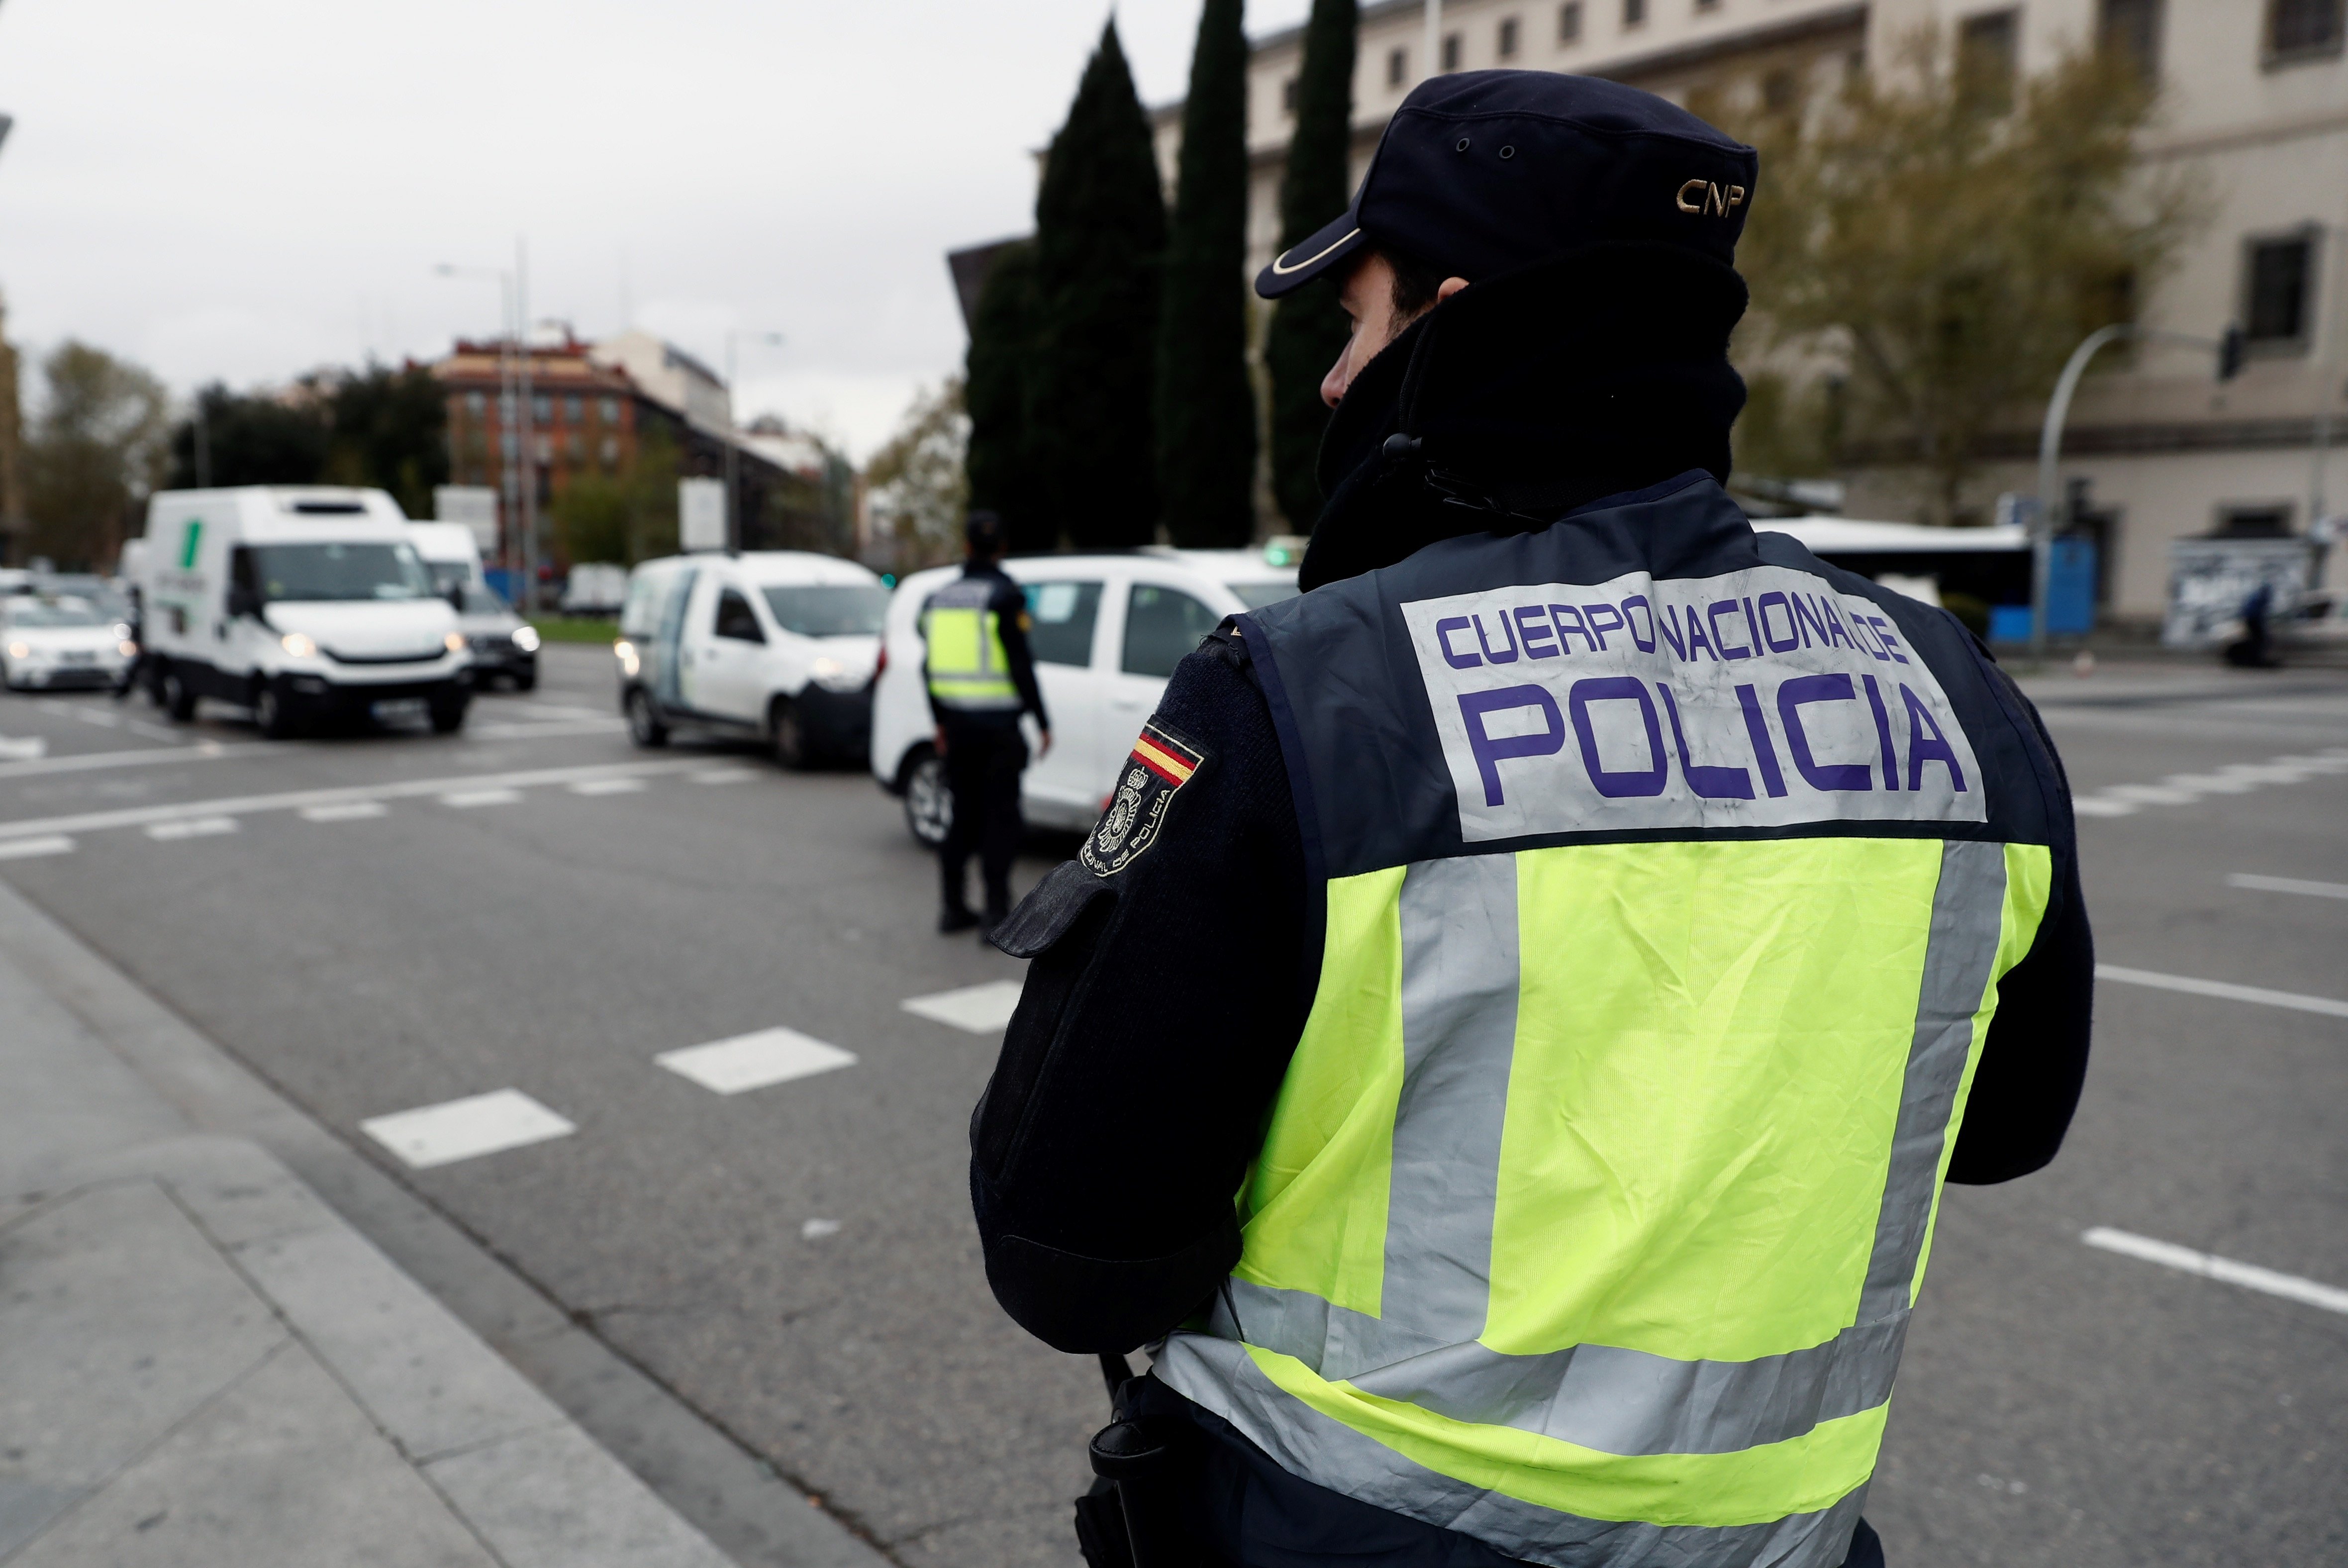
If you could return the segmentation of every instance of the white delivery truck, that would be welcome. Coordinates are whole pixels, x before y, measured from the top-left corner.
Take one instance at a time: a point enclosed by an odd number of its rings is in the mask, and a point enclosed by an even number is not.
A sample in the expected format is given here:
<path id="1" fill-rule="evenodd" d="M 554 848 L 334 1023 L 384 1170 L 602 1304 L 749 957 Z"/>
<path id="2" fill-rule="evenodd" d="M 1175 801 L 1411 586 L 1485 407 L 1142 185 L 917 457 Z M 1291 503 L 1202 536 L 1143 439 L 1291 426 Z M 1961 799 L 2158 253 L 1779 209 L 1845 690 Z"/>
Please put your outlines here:
<path id="1" fill-rule="evenodd" d="M 782 551 L 672 557 L 641 563 L 631 575 L 617 642 L 620 706 L 637 746 L 664 745 L 674 727 L 762 738 L 784 766 L 797 769 L 826 758 L 861 758 L 869 744 L 872 687 L 889 591 L 875 573 L 853 562 L 807 552 Z"/>
<path id="2" fill-rule="evenodd" d="M 257 487 L 160 492 L 150 500 L 145 543 L 137 557 L 146 653 L 144 682 L 174 719 L 185 721 L 205 696 L 249 707 L 265 735 L 283 736 L 306 721 L 363 714 L 386 702 L 422 700 L 436 732 L 452 732 L 462 725 L 470 695 L 465 645 L 454 608 L 437 591 L 397 504 L 380 489 Z"/>

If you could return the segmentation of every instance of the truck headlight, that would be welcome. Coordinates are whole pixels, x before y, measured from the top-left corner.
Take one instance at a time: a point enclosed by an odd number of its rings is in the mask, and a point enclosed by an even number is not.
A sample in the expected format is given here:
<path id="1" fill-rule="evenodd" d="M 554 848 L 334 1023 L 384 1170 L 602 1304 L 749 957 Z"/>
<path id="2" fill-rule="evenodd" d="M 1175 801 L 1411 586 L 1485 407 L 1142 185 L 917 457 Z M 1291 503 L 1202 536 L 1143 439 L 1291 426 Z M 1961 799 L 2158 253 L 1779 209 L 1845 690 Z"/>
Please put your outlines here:
<path id="1" fill-rule="evenodd" d="M 31 650 L 30 645 L 19 640 L 8 644 L 7 652 L 12 658 L 24 659 L 30 657 Z"/>
<path id="2" fill-rule="evenodd" d="M 510 635 L 513 645 L 521 652 L 530 653 L 537 651 L 541 645 L 541 635 L 535 627 L 524 624 Z"/>
<path id="3" fill-rule="evenodd" d="M 856 674 L 838 660 L 825 655 L 815 660 L 810 666 L 810 677 L 826 690 L 839 692 L 853 690 L 863 684 L 863 677 Z"/>
<path id="4" fill-rule="evenodd" d="M 450 653 L 459 653 L 465 650 L 468 641 L 462 633 L 452 632 L 446 634 L 443 640 L 445 649 Z"/>
<path id="5" fill-rule="evenodd" d="M 639 674 L 641 664 L 639 653 L 631 642 L 622 639 L 614 642 L 613 650 L 626 677 L 633 678 Z"/>
<path id="6" fill-rule="evenodd" d="M 137 642 L 126 638 L 118 643 L 118 651 L 125 658 L 136 657 L 139 649 Z"/>
<path id="7" fill-rule="evenodd" d="M 318 651 L 316 643 L 308 635 L 298 633 L 289 633 L 281 636 L 281 645 L 285 653 L 294 657 L 305 659 L 314 656 Z"/>

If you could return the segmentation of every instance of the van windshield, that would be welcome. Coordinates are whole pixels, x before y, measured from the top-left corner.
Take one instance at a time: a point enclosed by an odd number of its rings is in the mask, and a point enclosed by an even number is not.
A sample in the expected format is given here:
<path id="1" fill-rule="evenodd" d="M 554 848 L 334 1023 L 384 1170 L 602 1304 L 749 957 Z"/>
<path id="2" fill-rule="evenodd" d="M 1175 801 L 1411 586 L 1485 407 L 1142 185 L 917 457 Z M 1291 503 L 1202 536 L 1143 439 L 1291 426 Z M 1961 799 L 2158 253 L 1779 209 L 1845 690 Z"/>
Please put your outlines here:
<path id="1" fill-rule="evenodd" d="M 876 584 L 820 584 L 817 585 L 767 587 L 762 592 L 778 625 L 787 632 L 811 637 L 880 634 L 889 600 L 889 591 Z"/>
<path id="2" fill-rule="evenodd" d="M 431 578 L 413 549 L 405 543 L 330 542 L 325 543 L 259 545 L 252 548 L 257 583 L 265 602 L 401 601 L 434 597 Z"/>

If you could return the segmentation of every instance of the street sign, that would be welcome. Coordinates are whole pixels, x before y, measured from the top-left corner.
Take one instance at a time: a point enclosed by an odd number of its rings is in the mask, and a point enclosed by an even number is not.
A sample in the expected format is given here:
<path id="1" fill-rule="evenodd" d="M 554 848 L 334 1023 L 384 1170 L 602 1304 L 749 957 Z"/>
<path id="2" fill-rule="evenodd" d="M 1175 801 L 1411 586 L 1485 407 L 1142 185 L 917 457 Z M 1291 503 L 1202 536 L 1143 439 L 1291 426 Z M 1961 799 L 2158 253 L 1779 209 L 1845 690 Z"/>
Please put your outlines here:
<path id="1" fill-rule="evenodd" d="M 726 490 L 723 481 L 716 479 L 690 478 L 679 480 L 679 547 L 685 552 L 723 550 L 726 545 Z"/>

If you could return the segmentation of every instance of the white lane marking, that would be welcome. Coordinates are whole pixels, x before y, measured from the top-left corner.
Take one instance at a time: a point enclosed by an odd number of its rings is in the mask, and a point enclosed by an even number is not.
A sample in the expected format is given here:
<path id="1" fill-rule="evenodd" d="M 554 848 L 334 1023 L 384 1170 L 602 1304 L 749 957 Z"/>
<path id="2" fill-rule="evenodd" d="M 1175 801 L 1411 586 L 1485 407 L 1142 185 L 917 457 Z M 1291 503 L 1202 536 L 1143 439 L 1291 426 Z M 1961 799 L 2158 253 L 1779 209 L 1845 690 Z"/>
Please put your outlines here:
<path id="1" fill-rule="evenodd" d="M 641 779 L 620 778 L 582 780 L 567 786 L 569 792 L 582 796 L 595 797 L 640 792 L 646 789 L 646 781 Z"/>
<path id="2" fill-rule="evenodd" d="M 2102 964 L 2096 965 L 2097 979 L 2334 1016 L 2348 1017 L 2348 1001 L 2284 992 L 2226 982 L 2175 975 Z"/>
<path id="3" fill-rule="evenodd" d="M 193 838 L 231 834 L 239 831 L 239 824 L 233 817 L 215 815 L 163 821 L 149 825 L 145 830 L 149 839 L 163 841 L 181 841 Z"/>
<path id="4" fill-rule="evenodd" d="M 71 816 L 0 822 L 0 841 L 58 832 L 86 832 L 216 814 L 242 815 L 360 800 L 426 798 L 468 789 L 519 789 L 571 782 L 584 778 L 654 775 L 687 771 L 700 764 L 682 759 L 580 766 L 494 774 L 479 774 L 332 788 L 119 810 Z"/>
<path id="5" fill-rule="evenodd" d="M 1024 989 L 1020 982 L 1004 980 L 903 1000 L 901 1009 L 974 1034 L 996 1032 L 1007 1026 Z"/>
<path id="6" fill-rule="evenodd" d="M 2348 1315 L 2348 1290 L 2107 1227 L 2098 1226 L 2083 1233 L 2082 1241 L 2087 1245 Z"/>
<path id="7" fill-rule="evenodd" d="M 2242 889 L 2337 899 L 2348 899 L 2348 884 L 2244 873 L 2231 873 L 2226 879 L 2228 885 Z"/>
<path id="8" fill-rule="evenodd" d="M 804 1239 L 817 1240 L 839 1234 L 842 1227 L 840 1222 L 827 1218 L 811 1218 L 802 1222 L 801 1233 Z"/>
<path id="9" fill-rule="evenodd" d="M 757 775 L 747 769 L 726 767 L 702 770 L 689 775 L 689 780 L 695 784 L 707 786 L 721 786 L 753 780 Z"/>
<path id="10" fill-rule="evenodd" d="M 282 757 L 298 748 L 288 745 L 267 746 L 256 744 L 231 746 L 206 740 L 190 748 L 141 748 L 86 753 L 0 764 L 0 780 L 19 777 L 172 763 L 266 751 Z M 4 747 L 0 748 L 0 757 L 8 755 Z M 37 749 L 32 756 L 41 758 Z"/>
<path id="11" fill-rule="evenodd" d="M 42 758 L 46 756 L 47 746 L 46 738 L 36 736 L 18 738 L 0 738 L 0 758 L 14 761 L 26 761 Z"/>
<path id="12" fill-rule="evenodd" d="M 851 1066 L 858 1060 L 854 1054 L 779 1026 L 733 1038 L 661 1053 L 653 1059 L 661 1066 L 716 1093 L 730 1095 Z"/>
<path id="13" fill-rule="evenodd" d="M 378 819 L 387 815 L 387 809 L 381 801 L 361 800 L 345 803 L 303 808 L 299 813 L 304 820 L 313 822 L 328 823 Z"/>
<path id="14" fill-rule="evenodd" d="M 134 734 L 162 741 L 173 746 L 186 746 L 189 737 L 166 726 L 136 718 L 126 718 L 122 727 Z"/>
<path id="15" fill-rule="evenodd" d="M 77 846 L 75 839 L 65 835 L 51 835 L 40 838 L 19 840 L 10 842 L 0 842 L 0 860 L 24 859 L 61 854 L 72 852 Z"/>
<path id="16" fill-rule="evenodd" d="M 2348 773 L 2348 748 L 2335 747 L 2315 754 L 2283 754 L 2261 763 L 2233 763 L 2209 773 L 2169 775 L 2157 784 L 2119 784 L 2074 799 L 2075 814 L 2085 817 L 2116 817 L 2131 815 L 2146 805 L 2183 805 L 2195 803 L 2209 795 L 2239 795 L 2267 786 L 2302 783 L 2316 777 Z"/>
<path id="17" fill-rule="evenodd" d="M 520 1090 L 505 1089 L 362 1120 L 359 1128 L 414 1169 L 430 1168 L 569 1135 L 576 1130 L 575 1125 Z"/>
<path id="18" fill-rule="evenodd" d="M 113 728 L 122 727 L 123 718 L 110 710 L 77 706 L 70 710 L 73 717 L 79 720 L 104 727 Z"/>
<path id="19" fill-rule="evenodd" d="M 471 809 L 518 803 L 525 798 L 520 790 L 510 787 L 446 792 L 439 797 L 441 804 L 457 809 Z"/>
<path id="20" fill-rule="evenodd" d="M 466 730 L 469 738 L 505 739 L 621 733 L 627 727 L 623 720 L 611 718 L 597 718 L 543 722 L 520 722 L 492 721 L 470 724 Z"/>

